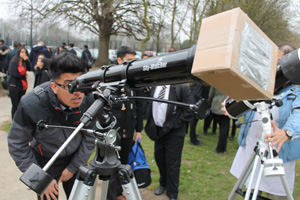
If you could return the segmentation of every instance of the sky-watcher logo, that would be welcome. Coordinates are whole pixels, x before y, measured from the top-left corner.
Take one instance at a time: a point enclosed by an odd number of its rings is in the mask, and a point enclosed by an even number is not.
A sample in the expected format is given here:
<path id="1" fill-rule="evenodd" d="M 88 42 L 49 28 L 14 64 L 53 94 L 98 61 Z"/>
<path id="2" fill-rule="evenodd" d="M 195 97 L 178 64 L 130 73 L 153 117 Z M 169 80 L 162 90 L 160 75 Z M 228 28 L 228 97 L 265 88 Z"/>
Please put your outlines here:
<path id="1" fill-rule="evenodd" d="M 168 67 L 167 66 L 167 62 L 162 62 L 162 61 L 164 57 L 161 57 L 157 62 L 157 63 L 150 64 L 148 65 L 144 65 L 143 67 L 143 71 L 149 71 L 159 69 Z"/>

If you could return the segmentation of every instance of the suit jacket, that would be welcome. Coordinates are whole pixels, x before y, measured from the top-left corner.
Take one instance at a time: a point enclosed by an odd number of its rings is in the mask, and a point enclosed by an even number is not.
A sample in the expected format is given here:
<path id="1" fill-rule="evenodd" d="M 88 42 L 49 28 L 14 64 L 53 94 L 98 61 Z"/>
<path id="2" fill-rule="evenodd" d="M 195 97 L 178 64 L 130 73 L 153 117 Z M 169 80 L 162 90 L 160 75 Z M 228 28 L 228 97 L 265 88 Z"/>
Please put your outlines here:
<path id="1" fill-rule="evenodd" d="M 191 110 L 187 108 L 179 107 L 175 105 L 168 104 L 166 118 L 166 120 L 162 128 L 156 126 L 153 118 L 152 111 L 152 103 L 150 103 L 148 107 L 148 118 L 147 123 L 145 127 L 145 131 L 149 138 L 153 140 L 157 140 L 167 134 L 171 134 L 175 136 L 184 136 L 186 132 L 186 127 L 188 121 L 189 123 L 192 119 L 194 114 Z M 190 104 L 194 103 L 193 97 L 192 97 L 189 86 L 184 84 L 180 84 L 176 85 L 171 85 L 170 90 L 169 96 L 169 100 L 182 102 Z M 154 92 L 156 88 L 152 88 L 151 97 L 153 97 Z"/>
<path id="2" fill-rule="evenodd" d="M 141 100 L 132 100 L 131 98 L 131 100 L 119 102 L 115 104 L 113 104 L 111 112 L 116 117 L 117 121 L 116 128 L 120 128 L 118 132 L 122 138 L 131 138 L 134 136 L 134 132 L 141 132 L 143 128 L 143 118 L 142 120 L 143 109 Z M 126 91 L 126 96 L 132 96 L 139 95 L 138 92 L 140 91 L 133 90 L 129 90 L 131 91 Z"/>

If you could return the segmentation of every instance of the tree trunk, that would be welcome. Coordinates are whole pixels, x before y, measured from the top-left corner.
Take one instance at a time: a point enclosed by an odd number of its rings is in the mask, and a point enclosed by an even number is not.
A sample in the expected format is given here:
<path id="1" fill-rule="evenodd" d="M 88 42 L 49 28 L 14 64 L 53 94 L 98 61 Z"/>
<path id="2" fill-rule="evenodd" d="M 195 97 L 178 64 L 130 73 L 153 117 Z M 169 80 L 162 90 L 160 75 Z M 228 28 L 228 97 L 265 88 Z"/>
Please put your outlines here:
<path id="1" fill-rule="evenodd" d="M 95 63 L 96 67 L 102 67 L 104 65 L 108 65 L 109 63 L 109 58 L 108 60 L 109 52 L 109 47 L 110 35 L 106 35 L 102 34 L 99 36 L 98 51 L 98 57 Z"/>

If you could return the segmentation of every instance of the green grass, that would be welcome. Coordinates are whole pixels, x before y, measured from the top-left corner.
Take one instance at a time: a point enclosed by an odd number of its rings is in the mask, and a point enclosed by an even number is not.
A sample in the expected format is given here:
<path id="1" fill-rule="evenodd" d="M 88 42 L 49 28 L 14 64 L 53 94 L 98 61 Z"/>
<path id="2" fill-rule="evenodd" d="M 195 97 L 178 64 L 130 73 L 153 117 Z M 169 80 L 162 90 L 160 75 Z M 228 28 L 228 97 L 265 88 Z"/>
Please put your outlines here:
<path id="1" fill-rule="evenodd" d="M 237 150 L 238 146 L 237 140 L 238 130 L 234 141 L 228 140 L 227 147 L 227 154 L 216 154 L 215 151 L 219 138 L 211 135 L 204 137 L 202 129 L 203 120 L 199 120 L 197 128 L 197 131 L 201 136 L 200 140 L 205 143 L 201 146 L 193 146 L 189 144 L 190 140 L 188 135 L 186 135 L 182 158 L 181 171 L 180 175 L 179 198 L 181 200 L 213 200 L 226 199 L 229 195 L 237 180 L 229 171 Z M 152 170 L 152 184 L 147 188 L 150 190 L 155 190 L 159 185 L 159 173 L 154 158 L 154 143 L 144 133 L 142 143 L 147 159 Z M 296 167 L 296 175 L 294 195 L 294 199 L 300 199 L 300 193 L 299 189 L 300 185 L 299 177 L 300 171 L 299 167 Z M 243 199 L 240 195 L 237 199 Z"/>
<path id="2" fill-rule="evenodd" d="M 11 126 L 11 123 L 7 123 L 9 124 L 6 124 L 0 127 L 0 131 L 1 130 L 8 133 Z"/>

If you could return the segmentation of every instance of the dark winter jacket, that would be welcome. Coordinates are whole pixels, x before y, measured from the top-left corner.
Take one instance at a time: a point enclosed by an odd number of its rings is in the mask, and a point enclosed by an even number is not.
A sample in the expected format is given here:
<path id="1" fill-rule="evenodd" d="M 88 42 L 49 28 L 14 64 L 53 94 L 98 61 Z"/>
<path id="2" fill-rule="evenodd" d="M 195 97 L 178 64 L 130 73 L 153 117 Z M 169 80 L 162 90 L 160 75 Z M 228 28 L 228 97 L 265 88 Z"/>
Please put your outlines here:
<path id="1" fill-rule="evenodd" d="M 18 69 L 19 61 L 16 60 L 16 59 L 12 59 L 9 66 L 8 73 L 9 80 L 8 82 L 10 87 L 16 87 L 22 90 L 23 88 L 21 80 L 26 80 L 26 76 L 24 76 L 20 75 Z M 28 59 L 27 61 L 23 61 L 23 66 L 26 66 L 26 70 L 30 69 L 30 63 Z"/>
<path id="2" fill-rule="evenodd" d="M 11 61 L 13 57 L 17 54 L 18 49 L 16 48 L 14 48 L 14 49 L 8 52 L 6 58 L 6 63 L 7 69 L 6 70 L 10 69 L 9 68 L 10 61 Z"/>
<path id="3" fill-rule="evenodd" d="M 43 67 L 42 69 L 38 68 L 36 68 L 35 75 L 34 87 L 35 87 L 41 84 L 50 80 L 50 76 L 48 70 L 48 69 Z"/>
<path id="4" fill-rule="evenodd" d="M 32 151 L 35 151 L 41 155 L 50 158 L 52 157 L 71 134 L 74 130 L 53 128 L 42 130 L 38 129 L 37 124 L 40 120 L 44 120 L 48 125 L 62 125 L 67 121 L 62 121 L 57 117 L 53 115 L 53 112 L 61 116 L 74 126 L 76 126 L 80 123 L 80 119 L 83 114 L 88 108 L 94 100 L 91 96 L 85 96 L 81 105 L 77 110 L 69 111 L 63 111 L 55 95 L 50 87 L 50 81 L 38 86 L 43 88 L 44 92 L 40 94 L 35 90 L 32 91 L 23 96 L 19 104 L 10 130 L 8 136 L 8 142 L 9 152 L 12 157 L 21 171 L 25 171 L 32 163 L 38 164 Z M 75 136 L 62 152 L 59 157 L 73 156 L 67 168 L 71 172 L 75 173 L 81 165 L 86 165 L 89 158 L 94 148 L 94 136 L 81 131 Z M 45 95 L 46 101 L 50 102 L 49 107 L 45 106 L 41 99 L 45 99 L 40 95 Z M 93 120 L 87 128 L 95 128 L 95 123 Z M 51 108 L 52 111 L 48 110 Z"/>
<path id="5" fill-rule="evenodd" d="M 141 101 L 142 100 L 129 100 L 127 101 L 119 102 L 113 105 L 112 110 L 112 114 L 116 117 L 117 121 L 117 123 L 116 127 L 120 128 L 118 132 L 122 138 L 132 138 L 134 134 L 135 130 L 137 132 L 141 132 L 143 128 L 143 105 Z M 126 92 L 126 96 L 136 96 L 137 91 L 133 90 L 129 90 L 131 91 Z"/>
<path id="6" fill-rule="evenodd" d="M 35 71 L 34 66 L 36 65 L 37 61 L 38 55 L 42 54 L 47 58 L 51 58 L 52 55 L 51 52 L 48 51 L 46 47 L 42 46 L 36 46 L 32 48 L 30 53 L 29 58 L 31 62 L 31 70 L 34 71 Z"/>

